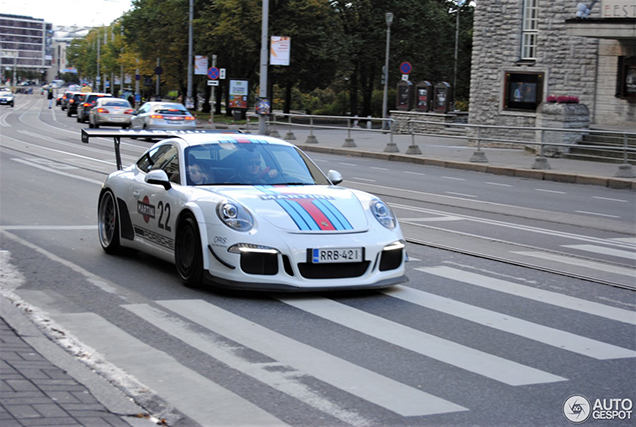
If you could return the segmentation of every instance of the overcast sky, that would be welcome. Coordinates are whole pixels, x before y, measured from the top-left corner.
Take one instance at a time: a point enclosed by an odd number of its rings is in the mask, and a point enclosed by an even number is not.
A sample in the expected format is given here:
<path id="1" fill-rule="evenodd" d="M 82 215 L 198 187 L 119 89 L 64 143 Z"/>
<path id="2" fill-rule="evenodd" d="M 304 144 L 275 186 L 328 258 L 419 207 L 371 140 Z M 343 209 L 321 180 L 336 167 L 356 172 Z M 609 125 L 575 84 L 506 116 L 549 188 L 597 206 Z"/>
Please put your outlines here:
<path id="1" fill-rule="evenodd" d="M 0 0 L 0 13 L 29 16 L 35 18 L 42 19 L 55 25 L 100 26 L 109 24 L 131 8 L 131 0 Z"/>

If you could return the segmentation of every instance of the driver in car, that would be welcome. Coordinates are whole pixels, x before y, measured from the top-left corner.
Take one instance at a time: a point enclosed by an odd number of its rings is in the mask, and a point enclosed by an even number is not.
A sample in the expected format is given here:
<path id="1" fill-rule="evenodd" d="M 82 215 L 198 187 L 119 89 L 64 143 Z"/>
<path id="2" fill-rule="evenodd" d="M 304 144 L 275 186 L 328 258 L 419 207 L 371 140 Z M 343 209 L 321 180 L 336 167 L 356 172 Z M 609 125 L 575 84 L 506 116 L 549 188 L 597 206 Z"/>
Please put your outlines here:
<path id="1" fill-rule="evenodd" d="M 278 176 L 278 171 L 269 167 L 261 170 L 261 156 L 256 152 L 247 152 L 243 158 L 237 174 L 233 176 L 230 180 L 233 183 L 252 184 L 266 184 L 272 179 Z"/>

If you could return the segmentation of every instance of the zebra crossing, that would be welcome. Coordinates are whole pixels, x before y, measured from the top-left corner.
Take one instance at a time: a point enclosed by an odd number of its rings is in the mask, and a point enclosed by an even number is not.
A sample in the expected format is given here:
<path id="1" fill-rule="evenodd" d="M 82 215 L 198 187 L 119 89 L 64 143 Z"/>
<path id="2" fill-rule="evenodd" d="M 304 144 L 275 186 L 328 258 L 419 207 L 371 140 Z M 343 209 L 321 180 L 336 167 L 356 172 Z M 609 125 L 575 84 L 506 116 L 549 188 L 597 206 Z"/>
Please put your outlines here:
<path id="1" fill-rule="evenodd" d="M 459 396 L 440 395 L 434 387 L 416 386 L 387 372 L 375 371 L 350 357 L 334 354 L 328 348 L 287 335 L 243 313 L 239 314 L 204 299 L 174 299 L 122 305 L 124 309 L 143 321 L 205 355 L 209 360 L 240 373 L 241 377 L 262 384 L 346 425 L 363 426 L 374 424 L 365 415 L 365 411 L 350 402 L 344 403 L 336 395 L 343 392 L 365 405 L 373 405 L 400 417 L 421 417 L 470 412 L 472 408 Z M 502 389 L 567 383 L 570 379 L 567 375 L 500 356 L 427 332 L 427 324 L 420 327 L 409 326 L 331 298 L 313 295 L 278 295 L 271 295 L 278 310 L 291 311 L 291 315 L 306 316 L 314 320 L 301 324 L 306 334 L 319 334 L 328 325 L 334 328 L 333 339 L 354 334 L 353 340 L 366 339 L 372 349 L 375 342 L 392 349 L 386 363 L 402 353 L 452 369 L 455 377 L 469 376 L 473 383 L 477 377 L 488 384 L 498 384 Z M 269 412 L 247 398 L 187 366 L 161 349 L 141 341 L 95 313 L 53 314 L 53 319 L 118 367 L 135 377 L 185 414 L 203 425 L 290 425 L 279 414 Z M 408 306 L 410 311 L 425 310 L 466 321 L 479 327 L 522 338 L 543 346 L 550 346 L 564 356 L 581 357 L 591 361 L 605 361 L 636 358 L 636 342 L 628 342 L 622 346 L 563 330 L 557 325 L 547 326 L 525 319 L 407 286 L 398 286 L 381 292 L 377 297 Z M 439 278 L 498 293 L 506 297 L 539 303 L 553 310 L 562 310 L 590 319 L 600 318 L 629 329 L 636 325 L 636 312 L 612 306 L 448 266 L 414 268 L 428 280 Z M 310 385 L 313 380 L 339 391 L 334 396 Z"/>

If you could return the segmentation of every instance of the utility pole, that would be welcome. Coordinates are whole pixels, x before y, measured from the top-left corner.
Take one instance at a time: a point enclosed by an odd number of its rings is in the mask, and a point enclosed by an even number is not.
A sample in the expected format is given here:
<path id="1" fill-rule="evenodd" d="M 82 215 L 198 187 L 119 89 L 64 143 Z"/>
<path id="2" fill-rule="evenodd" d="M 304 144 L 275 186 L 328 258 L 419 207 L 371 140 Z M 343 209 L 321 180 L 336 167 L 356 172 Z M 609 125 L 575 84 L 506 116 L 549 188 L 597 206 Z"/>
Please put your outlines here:
<path id="1" fill-rule="evenodd" d="M 263 99 L 267 98 L 268 64 L 268 18 L 269 0 L 263 0 L 262 21 L 261 46 L 260 80 L 259 98 Z M 266 136 L 267 132 L 266 115 L 259 115 L 259 134 Z"/>
<path id="2" fill-rule="evenodd" d="M 393 14 L 390 12 L 386 12 L 385 19 L 387 26 L 386 49 L 385 58 L 384 75 L 385 79 L 384 83 L 383 100 L 383 107 L 382 118 L 385 119 L 388 117 L 388 105 L 387 107 L 388 99 L 388 88 L 389 66 L 390 40 L 390 30 L 391 24 L 393 20 Z M 390 128 L 387 121 L 383 120 L 382 125 L 382 129 Z"/>
<path id="3" fill-rule="evenodd" d="M 194 108 L 194 103 L 192 87 L 192 77 L 193 47 L 193 31 L 192 27 L 193 15 L 193 0 L 189 0 L 189 16 L 188 39 L 188 52 L 187 85 L 186 108 Z"/>

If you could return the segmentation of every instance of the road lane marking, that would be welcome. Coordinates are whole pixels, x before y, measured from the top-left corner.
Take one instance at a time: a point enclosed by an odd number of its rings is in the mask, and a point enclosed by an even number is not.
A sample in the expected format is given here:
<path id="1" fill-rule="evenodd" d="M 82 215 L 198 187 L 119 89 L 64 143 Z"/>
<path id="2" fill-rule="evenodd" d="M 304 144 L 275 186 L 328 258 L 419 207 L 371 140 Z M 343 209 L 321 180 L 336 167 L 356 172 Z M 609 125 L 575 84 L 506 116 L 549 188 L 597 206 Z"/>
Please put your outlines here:
<path id="1" fill-rule="evenodd" d="M 601 197 L 596 196 L 592 196 L 592 198 L 601 200 L 612 201 L 621 202 L 625 203 L 629 202 L 628 200 L 611 198 Z"/>
<path id="2" fill-rule="evenodd" d="M 302 310 L 370 336 L 412 351 L 422 355 L 512 386 L 516 386 L 557 382 L 567 379 L 459 344 L 438 337 L 365 312 L 329 299 L 318 297 L 301 297 L 299 298 L 279 298 L 280 301 Z"/>
<path id="3" fill-rule="evenodd" d="M 157 301 L 158 304 L 181 316 L 233 341 L 314 377 L 331 385 L 403 416 L 420 416 L 468 410 L 466 408 L 406 385 L 297 341 L 201 300 L 182 300 L 178 301 Z"/>
<path id="4" fill-rule="evenodd" d="M 610 218 L 621 218 L 620 216 L 604 214 L 595 212 L 583 211 L 581 211 L 577 210 L 576 213 L 586 214 L 589 215 L 600 216 Z"/>
<path id="5" fill-rule="evenodd" d="M 481 308 L 426 292 L 403 286 L 398 286 L 382 292 L 385 294 L 419 306 L 444 313 L 502 331 L 516 335 L 561 349 L 566 350 L 601 360 L 636 357 L 636 351 L 623 348 L 553 328 L 531 322 L 508 315 Z"/>
<path id="6" fill-rule="evenodd" d="M 562 247 L 570 248 L 590 252 L 618 257 L 634 260 L 636 260 L 636 252 L 625 251 L 617 249 L 604 247 L 593 245 L 562 245 Z"/>
<path id="7" fill-rule="evenodd" d="M 550 193 L 557 194 L 567 194 L 566 192 L 560 191 L 551 190 L 541 189 L 535 189 L 535 191 Z"/>
<path id="8" fill-rule="evenodd" d="M 68 173 L 53 169 L 49 167 L 45 167 L 37 164 L 35 164 L 29 161 L 17 158 L 13 158 L 14 161 L 36 168 L 52 173 L 76 179 L 95 184 L 99 185 L 103 185 L 103 181 L 96 180 Z"/>
<path id="9" fill-rule="evenodd" d="M 528 286 L 522 285 L 512 282 L 442 266 L 443 267 L 419 267 L 414 269 L 422 272 L 501 292 L 551 305 L 626 323 L 636 325 L 636 312 L 608 306 L 602 304 Z M 554 259 L 556 254 L 546 253 L 545 258 Z"/>
<path id="10" fill-rule="evenodd" d="M 462 193 L 454 192 L 447 191 L 444 193 L 449 194 L 463 197 L 476 198 L 479 196 Z"/>
<path id="11" fill-rule="evenodd" d="M 446 176 L 442 176 L 442 178 L 451 180 L 464 181 L 467 179 L 462 178 Z"/>
<path id="12" fill-rule="evenodd" d="M 512 187 L 512 185 L 499 183 L 491 182 L 486 182 L 486 184 L 498 186 L 507 187 Z"/>
<path id="13" fill-rule="evenodd" d="M 559 255 L 551 253 L 537 252 L 528 252 L 521 251 L 517 252 L 511 252 L 525 256 L 529 256 L 558 262 L 571 265 L 607 272 L 630 277 L 634 277 L 636 274 L 636 270 L 628 268 L 586 260 L 577 259 L 572 257 Z"/>
<path id="14" fill-rule="evenodd" d="M 287 424 L 243 398 L 220 386 L 207 378 L 184 366 L 171 356 L 141 341 L 94 313 L 54 314 L 52 319 L 62 325 L 81 341 L 103 355 L 106 360 L 121 369 L 135 376 L 138 380 L 152 389 L 182 412 L 202 425 L 216 426 L 275 425 L 283 426 Z"/>

